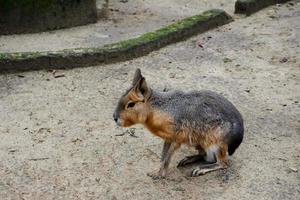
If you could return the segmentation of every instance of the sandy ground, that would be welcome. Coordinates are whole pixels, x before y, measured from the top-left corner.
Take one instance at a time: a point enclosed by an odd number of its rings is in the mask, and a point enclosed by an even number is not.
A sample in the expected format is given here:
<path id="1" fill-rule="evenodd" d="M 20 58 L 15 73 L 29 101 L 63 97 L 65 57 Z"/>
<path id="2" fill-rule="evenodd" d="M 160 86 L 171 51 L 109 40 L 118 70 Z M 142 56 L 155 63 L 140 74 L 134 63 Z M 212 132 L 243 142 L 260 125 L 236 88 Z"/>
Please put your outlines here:
<path id="1" fill-rule="evenodd" d="M 98 23 L 89 25 L 47 32 L 32 34 L 27 34 L 4 36 L 0 36 L 0 52 L 17 52 L 57 50 L 84 47 L 95 47 L 114 42 L 135 37 L 140 35 L 146 32 L 155 30 L 185 17 L 199 14 L 209 9 L 216 8 L 225 9 L 228 13 L 233 13 L 234 4 L 235 0 L 149 0 L 130 0 L 126 3 L 123 3 L 119 0 L 110 0 L 109 10 L 109 18 L 106 20 L 99 20 Z"/>
<path id="2" fill-rule="evenodd" d="M 248 18 L 238 19 L 232 23 L 182 42 L 167 47 L 136 60 L 115 64 L 55 72 L 64 76 L 56 79 L 50 71 L 40 71 L 0 75 L 0 199 L 104 199 L 120 200 L 125 199 L 198 199 L 243 199 L 298 200 L 300 195 L 300 48 L 300 3 L 293 1 L 295 6 L 287 5 L 270 7 Z M 180 149 L 175 155 L 171 163 L 169 175 L 166 180 L 154 181 L 145 174 L 155 171 L 159 168 L 159 159 L 162 146 L 162 140 L 152 135 L 140 126 L 136 126 L 134 135 L 128 134 L 125 129 L 117 128 L 112 118 L 113 111 L 120 96 L 130 84 L 134 72 L 137 67 L 141 68 L 151 87 L 161 91 L 175 89 L 190 90 L 199 89 L 209 89 L 223 94 L 236 105 L 244 116 L 246 132 L 244 142 L 230 159 L 230 168 L 192 179 L 187 175 L 193 168 L 177 169 L 176 165 L 184 156 L 193 154 L 195 150 L 185 147 Z"/>

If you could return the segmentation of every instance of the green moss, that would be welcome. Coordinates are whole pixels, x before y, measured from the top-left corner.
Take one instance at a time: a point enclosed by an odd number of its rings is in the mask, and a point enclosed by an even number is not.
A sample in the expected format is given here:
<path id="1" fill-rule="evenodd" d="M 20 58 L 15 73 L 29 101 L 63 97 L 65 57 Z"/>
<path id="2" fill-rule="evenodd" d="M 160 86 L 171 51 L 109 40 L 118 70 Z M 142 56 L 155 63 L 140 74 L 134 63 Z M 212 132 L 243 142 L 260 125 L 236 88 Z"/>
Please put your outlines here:
<path id="1" fill-rule="evenodd" d="M 7 58 L 7 54 L 5 53 L 0 53 L 0 60 L 8 59 Z"/>
<path id="2" fill-rule="evenodd" d="M 223 15 L 227 19 L 223 19 L 223 23 L 230 20 L 226 13 L 221 10 L 216 9 L 214 10 L 207 11 L 199 15 L 189 17 L 167 26 L 157 30 L 153 32 L 149 32 L 140 36 L 136 38 L 130 39 L 107 45 L 97 48 L 85 48 L 69 49 L 60 51 L 50 52 L 40 52 L 8 53 L 4 53 L 0 54 L 0 61 L 4 59 L 9 60 L 33 59 L 44 56 L 57 57 L 80 56 L 86 54 L 101 54 L 105 55 L 111 53 L 115 53 L 130 49 L 130 48 L 137 47 L 144 44 L 159 42 L 163 39 L 168 40 L 168 36 L 176 34 L 180 35 L 180 31 L 181 32 L 185 30 L 190 29 L 197 25 L 207 21 L 216 17 L 216 16 Z"/>
<path id="3" fill-rule="evenodd" d="M 158 40 L 167 36 L 173 33 L 179 32 L 185 29 L 190 28 L 197 24 L 198 23 L 203 21 L 203 22 L 210 18 L 212 18 L 223 13 L 224 13 L 224 11 L 216 9 L 208 11 L 207 11 L 199 15 L 194 16 L 186 18 L 182 20 L 167 26 L 158 30 L 144 34 L 139 37 L 123 41 L 120 42 L 107 45 L 104 46 L 104 49 L 121 48 L 129 48 L 137 45 L 146 43 Z"/>

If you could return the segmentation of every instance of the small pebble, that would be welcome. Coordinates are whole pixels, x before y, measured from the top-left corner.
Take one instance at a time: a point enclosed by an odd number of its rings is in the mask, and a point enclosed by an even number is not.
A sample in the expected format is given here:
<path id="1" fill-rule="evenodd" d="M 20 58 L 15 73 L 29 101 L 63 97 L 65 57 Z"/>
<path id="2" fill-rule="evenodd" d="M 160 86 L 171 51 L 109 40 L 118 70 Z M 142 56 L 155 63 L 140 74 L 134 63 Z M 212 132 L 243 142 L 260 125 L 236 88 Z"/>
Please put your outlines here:
<path id="1" fill-rule="evenodd" d="M 169 76 L 171 78 L 175 78 L 175 73 L 170 73 Z"/>
<path id="2" fill-rule="evenodd" d="M 281 59 L 280 62 L 281 63 L 285 63 L 289 60 L 285 57 Z"/>
<path id="3" fill-rule="evenodd" d="M 298 169 L 293 167 L 289 167 L 290 170 L 294 172 L 298 172 Z"/>

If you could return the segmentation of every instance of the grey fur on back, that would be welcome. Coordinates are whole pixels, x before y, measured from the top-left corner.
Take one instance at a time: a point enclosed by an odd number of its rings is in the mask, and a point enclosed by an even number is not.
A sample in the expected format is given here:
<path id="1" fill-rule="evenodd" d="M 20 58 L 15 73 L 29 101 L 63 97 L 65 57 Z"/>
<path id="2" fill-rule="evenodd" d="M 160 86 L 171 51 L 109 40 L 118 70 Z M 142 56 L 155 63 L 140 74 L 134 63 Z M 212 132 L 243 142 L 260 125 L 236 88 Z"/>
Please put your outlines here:
<path id="1" fill-rule="evenodd" d="M 174 118 L 176 131 L 179 131 L 185 124 L 189 124 L 195 130 L 204 131 L 213 127 L 221 127 L 224 132 L 224 139 L 228 146 L 228 151 L 231 156 L 234 153 L 235 149 L 239 146 L 243 138 L 244 129 L 243 126 L 243 120 L 241 115 L 234 105 L 222 96 L 212 91 L 194 91 L 186 93 L 179 91 L 164 93 L 160 93 L 153 91 L 149 102 L 150 102 L 152 106 L 167 113 Z"/>

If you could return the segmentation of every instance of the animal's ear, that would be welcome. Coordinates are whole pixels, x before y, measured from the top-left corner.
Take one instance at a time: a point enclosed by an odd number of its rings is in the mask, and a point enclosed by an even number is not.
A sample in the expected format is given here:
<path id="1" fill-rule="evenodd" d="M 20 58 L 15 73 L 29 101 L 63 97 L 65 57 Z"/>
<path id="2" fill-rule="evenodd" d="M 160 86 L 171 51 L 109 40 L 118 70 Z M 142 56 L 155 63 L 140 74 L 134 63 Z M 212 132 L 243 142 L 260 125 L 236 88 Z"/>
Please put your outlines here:
<path id="1" fill-rule="evenodd" d="M 142 77 L 136 84 L 133 88 L 133 92 L 136 94 L 133 96 L 137 97 L 136 100 L 140 101 L 144 101 L 146 99 L 150 96 L 150 91 L 147 85 L 146 81 L 144 77 Z"/>
<path id="2" fill-rule="evenodd" d="M 136 69 L 132 84 L 133 86 L 137 86 L 136 85 L 140 80 L 140 79 L 144 78 L 143 77 L 141 73 L 141 71 L 138 67 L 138 69 Z"/>

